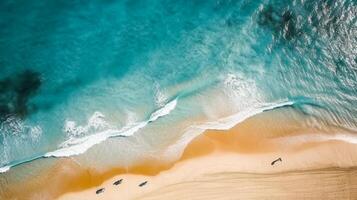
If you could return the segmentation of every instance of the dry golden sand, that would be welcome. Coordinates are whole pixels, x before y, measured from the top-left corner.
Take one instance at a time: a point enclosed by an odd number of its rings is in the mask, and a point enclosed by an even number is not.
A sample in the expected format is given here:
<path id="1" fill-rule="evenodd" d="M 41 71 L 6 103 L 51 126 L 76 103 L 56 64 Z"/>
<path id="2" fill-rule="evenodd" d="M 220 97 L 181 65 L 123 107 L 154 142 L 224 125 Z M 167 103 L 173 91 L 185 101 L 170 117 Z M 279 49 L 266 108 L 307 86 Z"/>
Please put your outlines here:
<path id="1" fill-rule="evenodd" d="M 251 119 L 228 131 L 215 131 L 211 130 L 193 140 L 186 148 L 182 158 L 172 167 L 165 170 L 159 169 L 158 174 L 145 175 L 145 173 L 134 174 L 130 173 L 121 174 L 107 180 L 103 184 L 78 192 L 65 194 L 59 198 L 60 200 L 117 199 L 237 199 L 357 199 L 357 168 L 357 145 L 338 141 L 313 142 L 290 145 L 283 144 L 271 136 L 277 133 L 281 136 L 292 135 L 299 135 L 301 129 L 294 122 L 289 125 L 268 128 L 265 124 L 257 125 L 256 119 Z M 122 184 L 114 187 L 113 182 L 123 178 Z M 282 161 L 272 166 L 271 162 L 280 157 Z M 94 192 L 100 188 L 105 188 L 104 192 L 98 195 Z M 261 130 L 265 130 L 265 137 L 258 137 Z M 148 181 L 147 185 L 141 187 L 137 186 L 144 181 Z M 311 130 L 304 132 L 317 132 Z"/>
<path id="2" fill-rule="evenodd" d="M 154 176 L 127 174 L 122 174 L 105 181 L 102 185 L 74 193 L 63 194 L 59 199 L 64 200 L 77 199 L 75 200 L 102 199 L 108 200 L 115 199 L 357 199 L 357 169 L 353 168 L 357 163 L 356 155 L 357 151 L 357 146 L 340 142 L 327 142 L 308 149 L 289 153 L 277 152 L 266 154 L 252 155 L 222 152 L 217 152 L 204 156 L 179 162 L 173 167 Z M 282 161 L 272 166 L 271 161 L 281 156 Z M 336 164 L 335 160 L 345 156 L 350 158 Z M 103 193 L 96 195 L 96 190 L 102 187 L 106 189 Z M 122 184 L 117 186 L 113 185 L 115 181 L 123 178 Z M 147 185 L 141 187 L 137 186 L 144 181 L 148 181 Z M 342 166 L 347 168 L 336 168 L 335 165 Z"/>
<path id="3" fill-rule="evenodd" d="M 186 147 L 181 159 L 174 163 L 160 163 L 147 161 L 132 167 L 111 169 L 103 173 L 90 169 L 84 169 L 77 165 L 69 159 L 60 160 L 55 166 L 44 172 L 39 176 L 20 184 L 12 184 L 6 188 L 5 199 L 39 199 L 82 200 L 101 199 L 105 200 L 118 199 L 259 199 L 356 199 L 357 171 L 357 145 L 339 141 L 309 142 L 292 144 L 286 143 L 281 138 L 301 135 L 312 136 L 319 131 L 304 127 L 302 120 L 293 118 L 287 119 L 284 114 L 274 114 L 274 118 L 270 111 L 269 115 L 265 114 L 258 115 L 243 122 L 228 131 L 218 131 L 210 130 L 196 138 Z M 282 158 L 282 162 L 278 162 L 272 167 L 271 162 L 280 157 Z M 124 179 L 120 185 L 114 187 L 113 182 L 120 179 Z M 104 192 L 97 195 L 96 190 L 100 188 L 105 188 Z M 144 187 L 137 186 L 144 181 L 149 181 Z"/>

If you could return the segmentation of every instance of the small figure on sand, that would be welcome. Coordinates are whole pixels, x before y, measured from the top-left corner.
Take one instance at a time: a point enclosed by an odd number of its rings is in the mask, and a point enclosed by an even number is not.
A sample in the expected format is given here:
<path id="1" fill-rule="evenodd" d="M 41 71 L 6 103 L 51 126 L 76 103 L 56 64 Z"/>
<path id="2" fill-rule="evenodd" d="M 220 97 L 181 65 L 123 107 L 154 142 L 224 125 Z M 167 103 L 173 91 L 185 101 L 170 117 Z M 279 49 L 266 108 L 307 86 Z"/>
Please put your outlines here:
<path id="1" fill-rule="evenodd" d="M 102 189 L 98 189 L 96 192 L 96 194 L 99 194 L 104 192 L 105 190 L 105 188 L 100 188 Z"/>
<path id="2" fill-rule="evenodd" d="M 121 183 L 123 179 L 121 179 L 116 181 L 112 184 L 114 185 L 118 185 L 121 184 Z"/>
<path id="3" fill-rule="evenodd" d="M 282 162 L 282 160 L 283 159 L 279 158 L 275 160 L 270 164 L 273 165 L 277 162 L 279 161 Z"/>
<path id="4" fill-rule="evenodd" d="M 142 187 L 147 184 L 147 181 L 141 183 L 140 182 L 139 187 Z"/>

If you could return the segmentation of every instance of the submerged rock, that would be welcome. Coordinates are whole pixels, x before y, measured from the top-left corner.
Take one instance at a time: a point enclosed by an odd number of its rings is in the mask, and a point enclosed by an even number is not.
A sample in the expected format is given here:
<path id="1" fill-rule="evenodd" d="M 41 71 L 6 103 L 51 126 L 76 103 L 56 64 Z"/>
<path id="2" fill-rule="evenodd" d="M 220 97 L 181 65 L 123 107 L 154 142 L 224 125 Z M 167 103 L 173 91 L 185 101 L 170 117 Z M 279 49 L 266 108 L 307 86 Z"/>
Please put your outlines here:
<path id="1" fill-rule="evenodd" d="M 4 120 L 10 115 L 14 115 L 20 117 L 24 117 L 31 112 L 34 108 L 33 106 L 29 105 L 29 101 L 32 96 L 37 92 L 41 85 L 40 73 L 29 70 L 23 72 L 0 80 L 0 120 Z"/>
<path id="2" fill-rule="evenodd" d="M 284 39 L 289 41 L 299 36 L 301 32 L 297 26 L 297 20 L 296 16 L 291 10 L 287 9 L 278 9 L 272 8 L 274 7 L 270 5 L 266 5 L 260 9 L 259 14 L 258 12 L 257 22 L 260 26 L 265 27 L 266 27 L 272 30 L 274 36 L 283 38 Z"/>

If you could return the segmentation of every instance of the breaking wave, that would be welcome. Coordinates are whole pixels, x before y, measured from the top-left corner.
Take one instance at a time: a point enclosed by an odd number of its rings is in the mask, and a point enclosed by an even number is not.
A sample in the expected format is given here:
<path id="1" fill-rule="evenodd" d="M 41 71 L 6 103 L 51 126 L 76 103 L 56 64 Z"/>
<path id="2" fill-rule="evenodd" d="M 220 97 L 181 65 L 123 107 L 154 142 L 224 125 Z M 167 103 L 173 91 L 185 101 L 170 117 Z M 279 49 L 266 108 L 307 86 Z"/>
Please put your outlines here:
<path id="1" fill-rule="evenodd" d="M 0 168 L 0 173 L 3 173 L 9 170 L 13 167 L 32 161 L 42 158 L 55 157 L 67 157 L 82 154 L 95 145 L 101 143 L 109 138 L 116 137 L 126 137 L 130 136 L 134 134 L 139 130 L 144 127 L 148 124 L 155 121 L 164 116 L 170 114 L 170 112 L 174 110 L 177 104 L 178 99 L 176 98 L 165 105 L 151 114 L 148 120 L 128 125 L 119 130 L 114 129 L 110 129 L 87 136 L 76 138 L 71 138 L 59 145 L 59 147 L 57 150 L 49 152 L 39 156 L 36 156 L 26 160 L 16 161 Z M 100 120 L 101 123 L 97 123 L 98 121 L 98 117 L 103 118 L 104 116 L 97 111 L 89 120 L 88 125 L 76 127 L 74 122 L 67 122 L 65 128 L 66 131 L 72 130 L 77 134 L 87 131 L 93 126 L 97 126 L 105 124 L 105 121 Z"/>

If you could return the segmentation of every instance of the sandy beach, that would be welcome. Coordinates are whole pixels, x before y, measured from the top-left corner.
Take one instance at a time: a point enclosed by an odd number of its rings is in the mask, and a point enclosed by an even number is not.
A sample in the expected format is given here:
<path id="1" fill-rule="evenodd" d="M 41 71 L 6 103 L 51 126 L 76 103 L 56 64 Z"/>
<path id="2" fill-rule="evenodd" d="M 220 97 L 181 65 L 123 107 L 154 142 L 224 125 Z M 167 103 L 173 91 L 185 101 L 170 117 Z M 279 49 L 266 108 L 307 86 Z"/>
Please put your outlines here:
<path id="1" fill-rule="evenodd" d="M 64 200 L 111 199 L 353 199 L 357 198 L 357 169 L 353 167 L 357 164 L 357 146 L 338 142 L 323 143 L 307 150 L 303 150 L 292 153 L 279 152 L 261 155 L 248 155 L 233 153 L 216 152 L 205 156 L 176 163 L 175 166 L 154 176 L 131 174 L 121 174 L 109 179 L 102 184 L 79 192 L 65 194 L 58 199 Z M 278 157 L 282 159 L 273 165 L 270 163 Z M 105 188 L 104 193 L 96 194 L 99 188 Z M 335 159 L 344 156 L 348 159 L 336 161 Z M 119 185 L 112 185 L 117 180 L 122 180 Z M 147 181 L 146 185 L 139 187 L 140 183 Z"/>
<path id="2" fill-rule="evenodd" d="M 313 130 L 302 130 L 311 134 L 301 134 L 301 127 L 292 120 L 284 120 L 277 115 L 275 120 L 279 118 L 279 126 L 270 126 L 264 123 L 258 123 L 262 121 L 269 121 L 263 113 L 246 121 L 227 131 L 207 131 L 192 141 L 186 148 L 180 160 L 166 168 L 159 168 L 147 167 L 150 171 L 145 171 L 145 166 L 117 175 L 106 180 L 101 184 L 84 190 L 65 194 L 59 197 L 60 200 L 117 199 L 357 199 L 357 145 L 336 140 L 321 141 L 317 140 L 308 142 L 302 138 L 319 138 L 320 134 Z M 102 193 L 96 194 L 97 189 L 105 188 Z M 122 180 L 119 185 L 112 184 L 118 180 Z M 257 137 L 264 130 L 264 137 Z M 287 142 L 293 137 L 294 144 Z M 143 187 L 138 186 L 147 181 Z M 281 159 L 272 164 L 273 160 Z"/>
<path id="3" fill-rule="evenodd" d="M 295 1 L 273 0 L 209 0 L 179 1 L 171 0 L 39 1 L 0 0 L 0 200 L 133 200 L 137 199 L 164 200 L 209 200 L 214 199 L 301 200 L 357 200 L 357 0 L 299 0 Z"/>
<path id="4" fill-rule="evenodd" d="M 357 145 L 343 141 L 343 137 L 349 137 L 348 133 L 341 133 L 336 129 L 330 128 L 330 132 L 322 132 L 316 129 L 306 128 L 301 126 L 303 120 L 299 118 L 296 120 L 284 118 L 282 112 L 278 112 L 273 115 L 264 113 L 248 119 L 227 131 L 208 130 L 190 142 L 184 150 L 179 160 L 168 163 L 148 160 L 137 165 L 125 168 L 115 168 L 102 172 L 82 167 L 71 159 L 61 159 L 54 166 L 43 172 L 38 176 L 24 182 L 18 182 L 6 188 L 5 199 L 43 199 L 80 200 L 101 199 L 105 200 L 118 199 L 357 199 Z"/>

